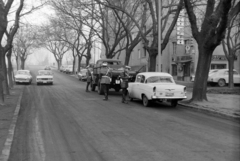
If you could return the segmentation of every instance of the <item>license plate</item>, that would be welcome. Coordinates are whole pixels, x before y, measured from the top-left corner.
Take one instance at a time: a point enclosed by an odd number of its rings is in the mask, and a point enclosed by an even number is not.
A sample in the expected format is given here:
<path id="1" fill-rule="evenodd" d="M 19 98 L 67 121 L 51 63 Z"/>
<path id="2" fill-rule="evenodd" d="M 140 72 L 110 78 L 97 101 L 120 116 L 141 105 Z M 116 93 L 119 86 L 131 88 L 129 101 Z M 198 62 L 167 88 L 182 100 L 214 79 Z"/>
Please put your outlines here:
<path id="1" fill-rule="evenodd" d="M 43 83 L 47 83 L 47 81 L 43 81 Z"/>
<path id="2" fill-rule="evenodd" d="M 165 95 L 169 97 L 174 96 L 174 93 L 169 93 L 168 91 Z"/>
<path id="3" fill-rule="evenodd" d="M 115 82 L 116 84 L 120 84 L 120 80 L 116 80 Z"/>

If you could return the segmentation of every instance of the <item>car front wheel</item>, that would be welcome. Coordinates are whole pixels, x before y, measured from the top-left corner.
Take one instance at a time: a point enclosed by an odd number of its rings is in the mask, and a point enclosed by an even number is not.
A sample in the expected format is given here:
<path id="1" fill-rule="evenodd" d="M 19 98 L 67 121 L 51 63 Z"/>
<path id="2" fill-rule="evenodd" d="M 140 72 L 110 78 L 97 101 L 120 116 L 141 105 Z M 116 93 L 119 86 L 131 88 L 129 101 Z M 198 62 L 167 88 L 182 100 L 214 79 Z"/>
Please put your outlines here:
<path id="1" fill-rule="evenodd" d="M 145 95 L 142 96 L 143 105 L 146 107 L 150 106 L 151 101 L 147 99 L 149 98 L 145 97 L 147 96 Z"/>
<path id="2" fill-rule="evenodd" d="M 218 84 L 220 87 L 224 87 L 226 84 L 225 80 L 224 79 L 220 79 L 218 82 Z"/>

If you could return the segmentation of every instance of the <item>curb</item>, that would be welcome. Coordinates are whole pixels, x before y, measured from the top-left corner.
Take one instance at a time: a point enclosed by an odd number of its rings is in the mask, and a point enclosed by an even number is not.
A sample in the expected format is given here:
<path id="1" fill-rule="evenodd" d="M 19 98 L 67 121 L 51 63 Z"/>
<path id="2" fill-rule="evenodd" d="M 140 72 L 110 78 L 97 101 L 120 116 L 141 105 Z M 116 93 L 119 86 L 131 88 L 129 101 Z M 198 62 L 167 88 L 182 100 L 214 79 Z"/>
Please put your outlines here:
<path id="1" fill-rule="evenodd" d="M 185 108 L 187 108 L 195 111 L 204 113 L 214 116 L 219 117 L 223 117 L 227 119 L 235 121 L 239 121 L 240 120 L 240 116 L 237 116 L 233 115 L 220 112 L 211 110 L 210 109 L 202 108 L 195 107 L 194 105 L 188 105 L 184 103 L 179 102 L 178 104 Z"/>
<path id="2" fill-rule="evenodd" d="M 10 153 L 11 148 L 13 141 L 14 134 L 17 121 L 19 112 L 20 110 L 20 105 L 23 93 L 23 90 L 22 90 L 18 99 L 17 105 L 15 110 L 14 113 L 12 121 L 10 125 L 10 126 L 7 138 L 4 144 L 4 146 L 2 152 L 0 156 L 0 161 L 8 161 Z"/>

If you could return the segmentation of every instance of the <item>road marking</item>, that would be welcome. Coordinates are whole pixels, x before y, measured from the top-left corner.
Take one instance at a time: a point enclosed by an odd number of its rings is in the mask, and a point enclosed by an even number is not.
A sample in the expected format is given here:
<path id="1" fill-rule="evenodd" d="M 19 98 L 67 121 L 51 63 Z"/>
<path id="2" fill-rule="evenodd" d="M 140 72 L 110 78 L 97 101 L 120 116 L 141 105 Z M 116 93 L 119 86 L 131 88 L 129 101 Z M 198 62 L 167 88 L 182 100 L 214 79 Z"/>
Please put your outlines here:
<path id="1" fill-rule="evenodd" d="M 41 161 L 45 161 L 46 155 L 44 148 L 44 143 L 42 138 L 41 131 L 39 125 L 39 121 L 38 117 L 39 118 L 37 114 L 37 117 L 35 119 L 34 128 L 35 126 L 33 135 L 34 141 L 35 142 L 34 145 L 35 145 L 34 148 L 36 149 L 34 149 L 36 153 L 35 153 L 37 158 L 33 158 L 34 160 Z"/>
<path id="2" fill-rule="evenodd" d="M 13 141 L 14 134 L 17 121 L 19 112 L 20 110 L 20 105 L 23 93 L 23 90 L 22 90 L 19 97 L 16 108 L 14 112 L 13 118 L 10 126 L 8 135 L 3 148 L 2 153 L 0 157 L 0 161 L 8 161 L 10 153 L 11 148 Z"/>

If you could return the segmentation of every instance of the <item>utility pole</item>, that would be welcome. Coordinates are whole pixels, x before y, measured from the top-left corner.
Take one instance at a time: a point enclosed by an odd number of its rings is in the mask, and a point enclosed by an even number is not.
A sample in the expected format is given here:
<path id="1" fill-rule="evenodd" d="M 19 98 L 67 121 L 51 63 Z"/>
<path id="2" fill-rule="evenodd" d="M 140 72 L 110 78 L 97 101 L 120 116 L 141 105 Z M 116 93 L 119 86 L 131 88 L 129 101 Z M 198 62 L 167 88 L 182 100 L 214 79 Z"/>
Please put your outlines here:
<path id="1" fill-rule="evenodd" d="M 160 72 L 162 72 L 162 53 L 161 49 L 162 37 L 161 39 L 162 35 L 161 36 L 162 32 L 161 19 L 162 15 L 161 17 L 162 13 L 162 3 L 161 1 L 163 0 L 158 0 L 158 54 L 157 59 L 158 57 L 157 61 L 158 67 L 157 71 Z"/>

